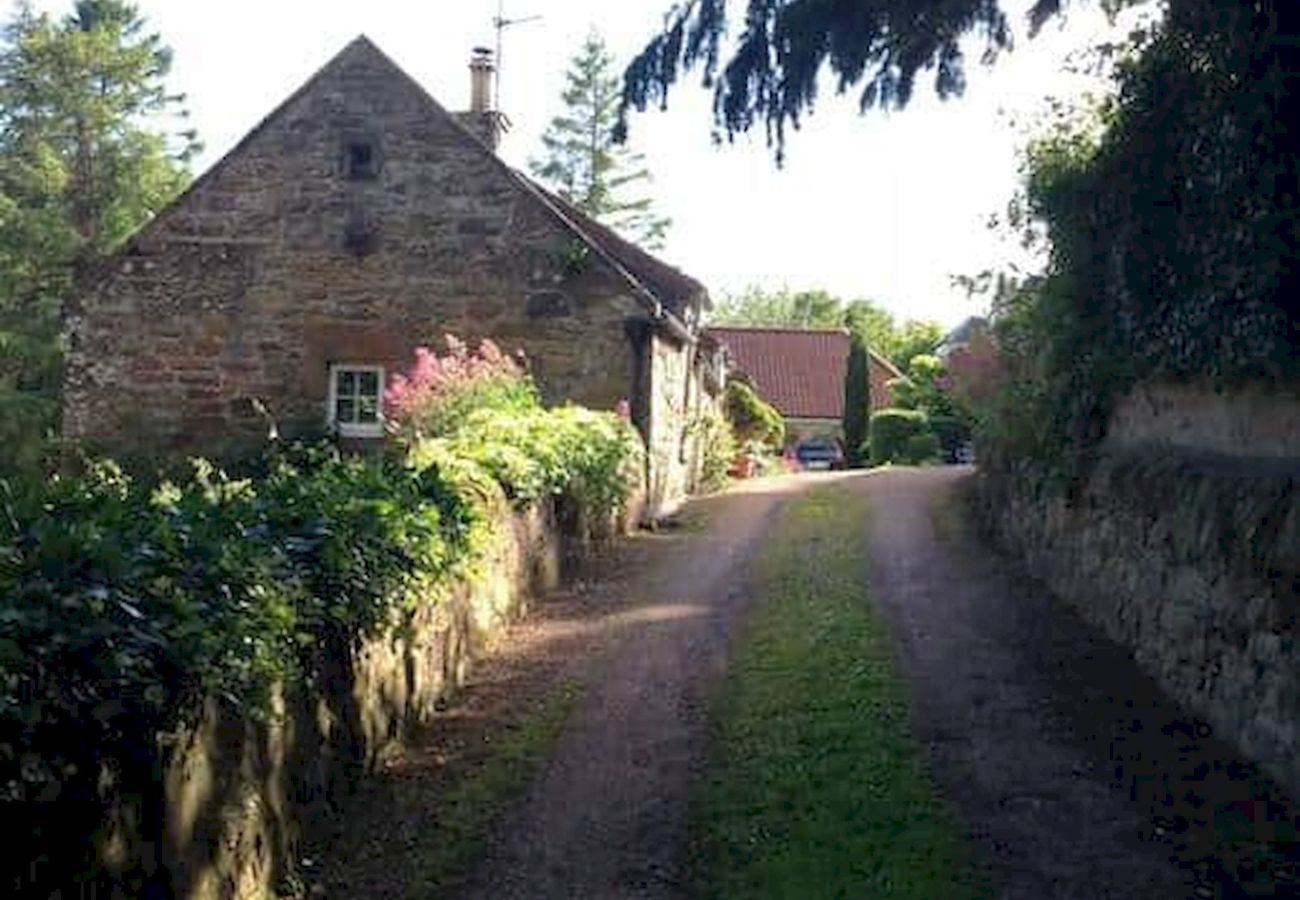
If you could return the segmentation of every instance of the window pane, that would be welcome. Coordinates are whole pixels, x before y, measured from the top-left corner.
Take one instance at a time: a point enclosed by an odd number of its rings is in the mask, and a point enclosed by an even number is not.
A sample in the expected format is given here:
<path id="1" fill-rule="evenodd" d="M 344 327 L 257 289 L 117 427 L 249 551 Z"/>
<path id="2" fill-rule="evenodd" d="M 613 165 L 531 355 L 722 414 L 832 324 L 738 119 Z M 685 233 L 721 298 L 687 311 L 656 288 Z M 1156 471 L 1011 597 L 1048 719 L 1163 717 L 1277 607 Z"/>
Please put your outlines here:
<path id="1" fill-rule="evenodd" d="M 349 424 L 356 422 L 356 402 L 354 398 L 339 396 L 336 403 L 336 421 L 341 424 Z"/>
<path id="2" fill-rule="evenodd" d="M 360 397 L 357 401 L 356 413 L 358 422 L 373 423 L 378 421 L 378 404 L 376 398 L 372 397 Z"/>
<path id="3" fill-rule="evenodd" d="M 378 373 L 374 371 L 364 371 L 358 373 L 358 393 L 363 396 L 373 397 L 377 398 L 379 394 L 379 380 Z"/>
<path id="4" fill-rule="evenodd" d="M 351 396 L 356 394 L 356 373 L 352 370 L 337 370 L 337 394 L 340 396 Z"/>

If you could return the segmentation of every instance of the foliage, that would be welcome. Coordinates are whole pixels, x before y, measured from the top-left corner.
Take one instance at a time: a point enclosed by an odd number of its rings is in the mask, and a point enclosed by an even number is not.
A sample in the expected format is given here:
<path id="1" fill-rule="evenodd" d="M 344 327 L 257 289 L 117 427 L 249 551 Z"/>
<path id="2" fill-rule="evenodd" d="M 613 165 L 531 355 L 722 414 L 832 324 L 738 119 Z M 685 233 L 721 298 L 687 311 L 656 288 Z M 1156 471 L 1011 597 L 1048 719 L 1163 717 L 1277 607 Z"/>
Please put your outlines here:
<path id="1" fill-rule="evenodd" d="M 595 218 L 650 249 L 660 248 L 671 221 L 655 212 L 649 196 L 627 197 L 626 192 L 652 180 L 642 155 L 613 140 L 613 130 L 618 118 L 619 84 L 613 60 L 602 37 L 593 30 L 571 62 L 562 99 L 566 112 L 552 119 L 543 137 L 544 156 L 529 163 L 534 174 L 557 190 L 562 197 Z"/>
<path id="2" fill-rule="evenodd" d="M 329 661 L 347 655 L 358 640 L 399 628 L 419 604 L 433 601 L 452 580 L 473 574 L 489 527 L 484 501 L 505 492 L 519 505 L 563 493 L 581 514 L 600 518 L 619 510 L 641 478 L 644 459 L 639 437 L 624 417 L 572 407 L 544 411 L 520 373 L 507 386 L 477 377 L 484 371 L 499 381 L 505 366 L 489 351 L 476 369 L 470 356 L 453 352 L 408 378 L 405 399 L 433 396 L 437 412 L 465 411 L 445 436 L 418 440 L 403 453 L 345 456 L 330 444 L 274 446 L 261 458 L 247 462 L 245 478 L 233 478 L 198 459 L 187 477 L 156 483 L 133 479 L 112 463 L 92 464 L 82 476 L 61 475 L 19 492 L 0 480 L 0 798 L 11 802 L 56 798 L 107 809 L 110 792 L 154 778 L 161 736 L 196 715 L 208 697 L 257 717 L 271 713 L 274 685 L 322 684 Z M 91 844 L 84 834 L 71 835 L 50 851 L 49 828 L 72 829 L 100 817 L 68 817 L 64 804 L 36 804 L 42 810 L 14 860 L 20 865 L 42 853 L 66 853 L 54 870 L 81 871 Z"/>
<path id="3" fill-rule="evenodd" d="M 735 438 L 742 443 L 756 442 L 771 450 L 779 450 L 784 441 L 785 429 L 784 421 L 779 412 L 759 396 L 750 385 L 739 379 L 728 379 L 724 400 L 724 412 Z"/>
<path id="4" fill-rule="evenodd" d="M 854 492 L 821 490 L 797 499 L 778 521 L 773 535 L 759 555 L 754 607 L 735 640 L 719 707 L 716 738 L 692 811 L 693 855 L 702 898 L 958 898 L 984 896 L 967 860 L 963 831 L 925 776 L 924 752 L 911 733 L 905 687 L 894 667 L 888 631 L 862 590 L 867 581 L 860 546 L 867 511 Z"/>
<path id="5" fill-rule="evenodd" d="M 710 319 L 713 324 L 721 326 L 768 326 L 813 329 L 847 328 L 864 332 L 873 351 L 889 359 L 901 370 L 913 356 L 936 351 L 943 337 L 943 330 L 936 322 L 908 319 L 900 323 L 887 311 L 873 301 L 862 299 L 846 301 L 822 289 L 795 291 L 785 288 L 772 290 L 751 286 L 739 294 L 725 296 L 716 302 Z"/>
<path id="6" fill-rule="evenodd" d="M 1028 464 L 1057 486 L 1071 486 L 1088 469 L 1116 399 L 1140 379 L 1209 379 L 1221 386 L 1246 381 L 1285 383 L 1300 376 L 1300 321 L 1295 318 L 1295 247 L 1300 245 L 1296 155 L 1283 124 L 1298 114 L 1294 89 L 1297 22 L 1278 7 L 1192 0 L 1172 6 L 1167 20 L 1144 37 L 1117 71 L 1119 94 L 1087 127 L 1059 127 L 1034 144 L 1027 155 L 1024 211 L 1051 243 L 1047 274 L 1005 290 L 994 305 L 1001 387 L 986 394 L 979 416 L 984 458 L 992 465 Z"/>
<path id="7" fill-rule="evenodd" d="M 483 340 L 474 352 L 454 336 L 445 335 L 446 352 L 441 356 L 429 348 L 420 347 L 415 350 L 415 362 L 408 372 L 395 374 L 383 395 L 384 415 L 388 432 L 409 446 L 423 439 L 445 436 L 459 429 L 472 411 L 486 408 L 507 411 L 525 411 L 539 408 L 540 402 L 535 387 L 520 365 L 506 355 L 490 340 Z"/>
<path id="8" fill-rule="evenodd" d="M 407 601 L 457 572 L 469 554 L 470 526 L 477 514 L 433 468 L 416 470 L 390 457 L 346 458 L 329 448 L 304 446 L 271 453 L 258 477 L 236 481 L 199 460 L 189 478 L 149 486 L 108 463 L 93 466 L 83 477 L 54 477 L 43 491 L 11 497 L 0 525 L 0 688 L 0 785 L 8 800 L 54 795 L 95 802 L 101 766 L 122 767 L 150 753 L 156 735 L 195 713 L 201 697 L 216 697 L 255 713 L 266 709 L 272 683 L 314 672 L 314 653 L 332 639 L 375 633 L 391 623 Z"/>
<path id="9" fill-rule="evenodd" d="M 854 328 L 850 333 L 850 346 L 844 381 L 844 404 L 842 421 L 846 452 L 846 462 L 851 467 L 860 467 L 866 464 L 865 447 L 868 437 L 871 409 L 870 354 L 867 335 L 862 328 Z"/>
<path id="10" fill-rule="evenodd" d="M 901 456 L 895 461 L 911 465 L 918 465 L 936 461 L 940 452 L 940 443 L 938 437 L 933 430 L 928 430 L 921 433 L 911 435 L 905 442 Z"/>
<path id="11" fill-rule="evenodd" d="M 385 395 L 385 419 L 390 432 L 417 460 L 458 470 L 463 484 L 481 483 L 483 474 L 498 483 L 517 505 L 525 506 L 547 496 L 565 494 L 596 516 L 612 513 L 624 504 L 638 479 L 644 451 L 639 436 L 624 414 L 596 412 L 572 405 L 548 411 L 542 407 L 531 377 L 487 339 L 472 353 L 463 342 L 448 334 L 442 357 L 427 348 L 417 348 L 415 364 L 407 373 L 395 375 Z"/>
<path id="12" fill-rule="evenodd" d="M 882 464 L 891 462 L 910 463 L 914 461 L 913 452 L 920 448 L 920 444 L 912 445 L 913 437 L 928 435 L 933 438 L 929 428 L 928 418 L 923 411 L 892 408 L 885 408 L 872 413 L 870 421 L 870 457 L 873 464 Z"/>
<path id="13" fill-rule="evenodd" d="M 643 111 L 655 102 L 666 108 L 668 94 L 681 75 L 697 66 L 703 69 L 704 84 L 714 86 L 714 115 L 717 127 L 730 139 L 761 122 L 780 162 L 788 128 L 798 128 L 803 116 L 813 111 L 824 69 L 829 67 L 838 93 L 859 85 L 858 108 L 903 108 L 911 98 L 917 74 L 933 71 L 935 93 L 944 98 L 961 94 L 965 86 L 964 56 L 960 40 L 973 32 L 983 37 L 985 61 L 1012 45 L 1007 19 L 999 0 L 885 0 L 871 4 L 829 3 L 818 0 L 746 0 L 742 31 L 724 62 L 723 48 L 730 4 L 727 0 L 675 4 L 666 17 L 663 32 L 650 41 L 625 72 L 619 131 L 625 135 L 628 110 Z M 1058 10 L 1061 0 L 1035 0 L 1029 15 L 1034 28 Z M 1125 0 L 1109 0 L 1107 7 L 1122 5 Z"/>
<path id="14" fill-rule="evenodd" d="M 900 370 L 907 371 L 917 357 L 933 357 L 945 337 L 942 327 L 933 321 L 908 319 L 894 326 L 877 342 L 872 342 L 872 348 L 887 358 Z"/>
<path id="15" fill-rule="evenodd" d="M 841 328 L 844 316 L 842 300 L 822 289 L 795 291 L 785 288 L 770 290 L 752 284 L 739 294 L 724 295 L 715 302 L 710 318 L 715 325 L 770 326 L 816 329 Z"/>
<path id="16" fill-rule="evenodd" d="M 596 516 L 612 514 L 624 505 L 638 480 L 645 453 L 638 434 L 631 424 L 613 413 L 596 412 L 575 405 L 552 409 L 513 410 L 487 407 L 474 412 L 445 442 L 445 452 L 478 465 L 501 485 L 516 505 L 525 506 L 545 497 L 563 494 L 575 500 L 582 509 Z"/>
<path id="17" fill-rule="evenodd" d="M 167 133 L 161 130 L 168 115 L 185 115 L 180 98 L 165 90 L 172 55 L 131 6 L 119 0 L 80 0 L 71 14 L 59 21 L 19 4 L 0 41 L 0 440 L 8 450 L 0 463 L 0 477 L 44 469 L 48 441 L 56 431 L 62 375 L 61 317 L 68 298 L 109 254 L 180 191 L 188 179 L 185 163 L 197 148 L 193 132 Z"/>
<path id="18" fill-rule="evenodd" d="M 710 411 L 691 423 L 690 429 L 692 434 L 698 437 L 701 448 L 700 470 L 699 474 L 701 485 L 705 490 L 716 490 L 726 485 L 731 468 L 738 452 L 737 441 L 731 424 L 726 417 L 716 412 Z"/>
<path id="19" fill-rule="evenodd" d="M 945 460 L 955 461 L 960 448 L 970 440 L 971 434 L 969 413 L 952 388 L 952 381 L 944 361 L 933 355 L 918 355 L 908 364 L 906 376 L 890 381 L 892 401 L 895 407 L 925 412 L 930 427 Z"/>

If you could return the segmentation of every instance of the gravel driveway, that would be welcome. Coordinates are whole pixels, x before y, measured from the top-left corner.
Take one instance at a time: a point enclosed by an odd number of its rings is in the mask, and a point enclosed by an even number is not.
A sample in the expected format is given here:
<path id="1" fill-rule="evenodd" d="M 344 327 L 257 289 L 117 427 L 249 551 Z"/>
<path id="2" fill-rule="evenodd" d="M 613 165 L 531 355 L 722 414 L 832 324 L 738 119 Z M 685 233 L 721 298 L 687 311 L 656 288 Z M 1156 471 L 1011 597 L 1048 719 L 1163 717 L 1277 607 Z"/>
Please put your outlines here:
<path id="1" fill-rule="evenodd" d="M 479 669 L 465 695 L 447 715 L 469 725 L 459 744 L 473 746 L 486 725 L 514 720 L 562 679 L 582 684 L 581 697 L 540 776 L 495 832 L 485 858 L 459 894 L 465 900 L 610 900 L 687 897 L 687 815 L 692 784 L 707 754 L 708 704 L 723 675 L 728 634 L 748 601 L 751 560 L 761 550 L 776 511 L 793 496 L 816 485 L 833 484 L 845 502 L 869 503 L 872 517 L 861 544 L 870 561 L 870 599 L 888 621 L 913 704 L 913 726 L 941 795 L 968 827 L 975 863 L 1000 898 L 1143 898 L 1294 896 L 1258 890 L 1247 893 L 1227 872 L 1240 871 L 1215 842 L 1214 810 L 1238 800 L 1248 806 L 1262 796 L 1258 774 L 1163 696 L 1130 657 L 966 532 L 953 503 L 972 471 L 951 467 L 763 479 L 694 505 L 683 529 L 668 539 L 642 538 L 630 545 L 634 561 L 541 606 Z M 441 794 L 436 772 L 450 742 L 445 734 L 382 782 L 345 830 L 364 839 L 340 850 L 323 883 L 331 897 L 411 896 L 421 874 L 404 848 L 437 838 L 425 825 Z"/>
<path id="2" fill-rule="evenodd" d="M 976 542 L 961 526 L 955 495 L 973 475 L 968 468 L 898 469 L 852 483 L 874 510 L 865 545 L 870 557 L 872 598 L 891 624 L 901 667 L 911 686 L 916 733 L 929 750 L 931 767 L 942 792 L 968 826 L 977 861 L 1002 898 L 1136 898 L 1231 897 L 1248 895 L 1230 874 L 1239 862 L 1215 857 L 1214 808 L 1223 803 L 1249 808 L 1256 797 L 1271 791 L 1254 770 L 1164 696 L 1127 653 L 1087 626 L 1062 602 Z M 1255 895 L 1278 896 L 1271 888 L 1259 888 Z"/>
<path id="3" fill-rule="evenodd" d="M 590 685 L 543 775 L 508 823 L 465 897 L 474 900 L 544 899 L 607 900 L 680 897 L 686 894 L 686 832 L 689 789 L 706 751 L 708 699 L 724 670 L 728 630 L 746 602 L 749 562 L 771 524 L 773 512 L 792 494 L 839 475 L 761 479 L 708 502 L 708 527 L 678 545 L 627 589 L 635 592 L 619 617 L 621 631 L 607 658 L 605 670 Z"/>

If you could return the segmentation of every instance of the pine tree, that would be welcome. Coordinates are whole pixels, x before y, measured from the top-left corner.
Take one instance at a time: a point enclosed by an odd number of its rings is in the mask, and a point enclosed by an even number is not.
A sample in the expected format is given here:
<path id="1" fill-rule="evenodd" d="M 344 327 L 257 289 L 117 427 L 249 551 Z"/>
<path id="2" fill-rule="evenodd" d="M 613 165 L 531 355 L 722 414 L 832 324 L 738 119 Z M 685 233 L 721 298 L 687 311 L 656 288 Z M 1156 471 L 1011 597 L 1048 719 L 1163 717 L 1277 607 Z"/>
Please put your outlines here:
<path id="1" fill-rule="evenodd" d="M 942 98 L 961 95 L 966 85 L 964 36 L 973 35 L 983 38 L 983 59 L 990 61 L 1013 44 L 1004 0 L 875 0 L 871 3 L 816 0 L 710 0 L 698 3 L 674 3 L 665 15 L 663 31 L 651 39 L 627 68 L 617 133 L 621 139 L 627 133 L 626 112 L 666 105 L 669 92 L 690 69 L 702 68 L 705 84 L 713 86 L 715 125 L 729 138 L 762 124 L 780 161 L 788 128 L 796 128 L 811 110 L 828 73 L 841 93 L 857 86 L 859 108 L 902 108 L 910 101 L 918 76 L 932 76 L 935 92 Z M 1027 13 L 1031 35 L 1061 10 L 1063 0 L 1032 0 Z M 1131 0 L 1100 0 L 1104 8 L 1117 9 Z M 743 20 L 743 28 L 729 32 L 727 27 Z"/>
<path id="2" fill-rule="evenodd" d="M 172 59 L 158 35 L 149 33 L 135 8 L 122 0 L 82 0 L 60 21 L 21 3 L 0 40 L 0 443 L 7 449 L 0 464 L 0 476 L 30 469 L 40 461 L 45 439 L 56 427 L 61 377 L 63 304 L 110 253 L 182 189 L 189 178 L 185 162 L 197 148 L 192 131 L 160 132 L 164 115 L 178 113 L 182 99 L 166 92 L 164 81 Z"/>
<path id="3" fill-rule="evenodd" d="M 866 331 L 860 327 L 853 327 L 854 323 L 850 325 L 850 348 L 846 369 L 844 387 L 844 405 L 842 422 L 844 435 L 846 460 L 851 467 L 860 467 L 866 464 L 866 444 L 868 437 L 871 408 L 870 356 Z"/>
<path id="4" fill-rule="evenodd" d="M 634 241 L 654 250 L 660 247 L 671 221 L 653 210 L 650 196 L 627 196 L 637 186 L 644 188 L 652 179 L 641 154 L 614 140 L 614 128 L 618 119 L 621 86 L 614 61 L 599 34 L 593 31 L 571 62 L 562 99 L 566 112 L 552 119 L 543 137 L 544 158 L 529 162 L 533 173 L 580 209 Z"/>

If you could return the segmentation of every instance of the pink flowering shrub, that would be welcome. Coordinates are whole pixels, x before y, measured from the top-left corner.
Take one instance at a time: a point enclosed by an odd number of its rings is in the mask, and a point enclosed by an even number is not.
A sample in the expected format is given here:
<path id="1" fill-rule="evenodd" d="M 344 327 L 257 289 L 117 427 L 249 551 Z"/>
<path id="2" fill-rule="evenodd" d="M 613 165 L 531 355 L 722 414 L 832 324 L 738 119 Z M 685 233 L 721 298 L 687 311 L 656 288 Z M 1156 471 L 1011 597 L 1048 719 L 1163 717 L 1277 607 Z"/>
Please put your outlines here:
<path id="1" fill-rule="evenodd" d="M 506 355 L 491 340 L 483 340 L 473 352 L 455 336 L 445 335 L 446 350 L 442 355 L 426 347 L 416 348 L 414 365 L 405 373 L 395 375 L 384 393 L 384 413 L 389 433 L 402 442 L 412 444 L 420 440 L 452 435 L 475 410 L 522 411 L 541 407 L 534 383 L 519 361 Z"/>

